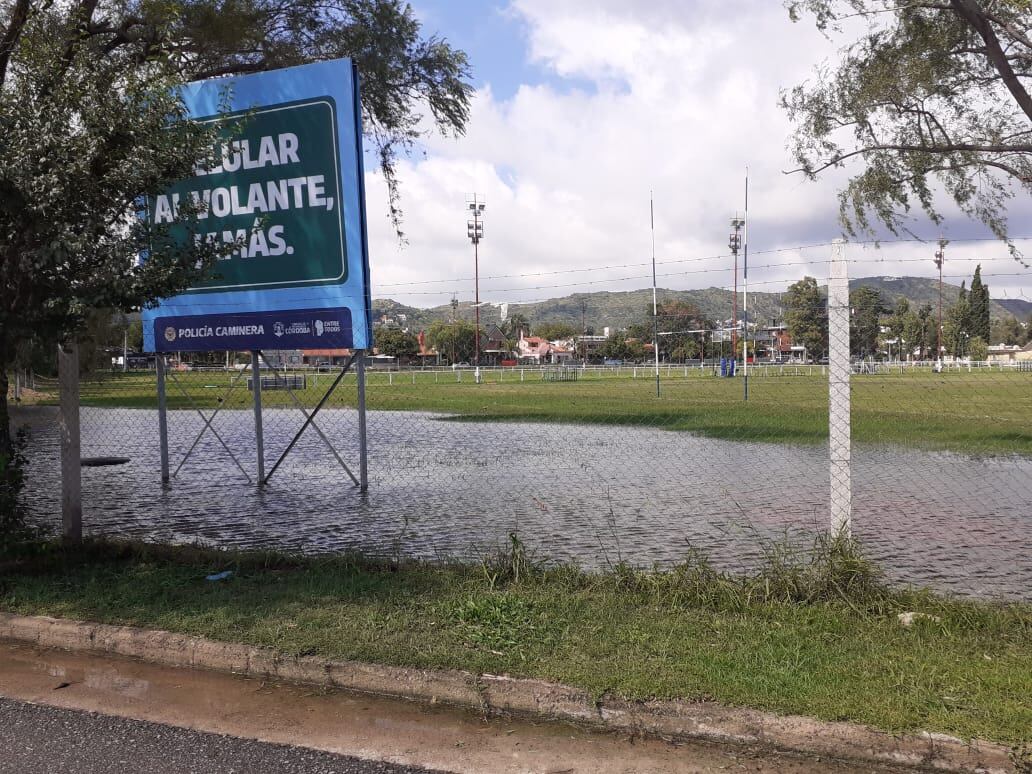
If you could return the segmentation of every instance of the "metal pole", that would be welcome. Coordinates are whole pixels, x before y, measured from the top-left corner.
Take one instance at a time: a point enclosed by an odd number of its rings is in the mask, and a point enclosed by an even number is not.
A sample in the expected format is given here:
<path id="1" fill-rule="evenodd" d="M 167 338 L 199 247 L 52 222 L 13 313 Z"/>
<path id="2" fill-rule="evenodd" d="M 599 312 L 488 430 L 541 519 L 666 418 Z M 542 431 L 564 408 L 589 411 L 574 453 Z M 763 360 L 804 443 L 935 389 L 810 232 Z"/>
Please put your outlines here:
<path id="1" fill-rule="evenodd" d="M 123 333 L 123 373 L 127 372 L 127 327 Z"/>
<path id="2" fill-rule="evenodd" d="M 657 293 L 657 283 L 655 249 L 654 206 L 651 190 L 650 192 L 650 221 L 652 249 L 653 299 L 654 325 L 654 336 L 653 343 L 654 347 L 655 363 L 656 393 L 657 397 L 660 397 L 659 352 L 658 345 L 658 316 Z"/>
<path id="3" fill-rule="evenodd" d="M 736 357 L 737 351 L 737 283 L 738 257 L 738 249 L 737 244 L 733 250 L 734 261 L 733 272 L 732 324 L 732 334 L 731 349 L 732 361 Z M 739 227 L 735 226 L 736 235 Z"/>
<path id="4" fill-rule="evenodd" d="M 170 481 L 169 466 L 168 432 L 167 423 L 165 359 L 163 353 L 156 353 L 157 390 L 159 433 L 159 439 L 161 467 L 161 480 L 163 485 L 167 485 Z"/>
<path id="5" fill-rule="evenodd" d="M 368 458 L 367 435 L 366 406 L 365 351 L 360 351 L 357 363 L 357 389 L 360 451 L 360 471 L 359 475 L 360 481 L 360 492 L 365 493 L 368 489 Z"/>
<path id="6" fill-rule="evenodd" d="M 251 359 L 255 427 L 257 454 L 257 472 L 259 487 L 265 483 L 264 467 L 264 444 L 262 418 L 261 383 L 259 359 L 259 353 L 256 349 L 251 351 Z"/>
<path id="7" fill-rule="evenodd" d="M 62 485 L 62 509 L 63 535 L 66 543 L 81 544 L 82 538 L 81 463 L 79 401 L 79 356 L 77 344 L 73 341 L 58 345 L 58 352 L 61 459 Z"/>
<path id="8" fill-rule="evenodd" d="M 743 365 L 744 387 L 744 400 L 748 401 L 749 394 L 748 389 L 748 313 L 748 188 L 748 168 L 747 166 L 745 180 L 745 213 L 743 231 L 743 273 L 744 285 L 743 308 L 743 322 L 744 326 L 743 339 Z"/>

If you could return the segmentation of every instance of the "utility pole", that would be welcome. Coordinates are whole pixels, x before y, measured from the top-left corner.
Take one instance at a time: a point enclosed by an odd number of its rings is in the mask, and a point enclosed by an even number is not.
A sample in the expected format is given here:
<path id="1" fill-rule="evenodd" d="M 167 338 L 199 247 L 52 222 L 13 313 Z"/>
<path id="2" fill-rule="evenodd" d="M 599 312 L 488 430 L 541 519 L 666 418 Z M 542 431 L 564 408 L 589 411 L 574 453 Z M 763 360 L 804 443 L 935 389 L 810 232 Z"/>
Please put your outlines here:
<path id="1" fill-rule="evenodd" d="M 467 235 L 470 239 L 474 247 L 475 267 L 475 354 L 474 358 L 475 374 L 475 382 L 480 383 L 480 311 L 479 288 L 478 251 L 479 243 L 483 236 L 482 216 L 486 206 L 484 202 L 479 200 L 475 191 L 467 200 L 467 206 L 473 217 L 467 224 Z"/>
<path id="2" fill-rule="evenodd" d="M 942 355 L 942 333 L 943 329 L 942 314 L 942 271 L 944 260 L 944 248 L 948 244 L 948 240 L 940 237 L 938 241 L 939 250 L 935 254 L 934 260 L 937 267 L 939 276 L 938 285 L 939 292 L 938 305 L 937 349 L 936 360 L 941 369 Z"/>
<path id="3" fill-rule="evenodd" d="M 586 316 L 586 300 L 582 298 L 580 304 L 582 316 L 582 337 L 587 335 Z M 582 366 L 586 365 L 586 342 L 582 339 L 581 344 Z"/>

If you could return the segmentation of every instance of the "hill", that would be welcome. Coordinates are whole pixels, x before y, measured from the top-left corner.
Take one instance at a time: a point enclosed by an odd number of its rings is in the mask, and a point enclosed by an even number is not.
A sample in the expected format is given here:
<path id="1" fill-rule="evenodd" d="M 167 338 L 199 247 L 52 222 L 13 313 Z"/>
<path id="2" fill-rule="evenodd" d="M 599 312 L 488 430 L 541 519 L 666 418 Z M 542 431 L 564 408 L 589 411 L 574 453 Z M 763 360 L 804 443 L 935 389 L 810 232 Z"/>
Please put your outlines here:
<path id="1" fill-rule="evenodd" d="M 648 288 L 629 291 L 582 293 L 526 304 L 508 304 L 508 315 L 521 314 L 533 325 L 544 322 L 566 322 L 581 328 L 582 314 L 586 324 L 598 332 L 604 328 L 619 329 L 648 318 L 652 303 L 652 290 Z M 867 277 L 849 281 L 851 289 L 863 286 L 872 287 L 881 293 L 887 307 L 893 309 L 899 297 L 906 297 L 914 310 L 927 303 L 935 308 L 938 302 L 938 283 L 937 279 L 918 277 Z M 398 320 L 405 328 L 426 329 L 434 320 L 450 320 L 453 312 L 450 304 L 427 308 L 407 306 L 391 299 L 373 299 L 374 320 L 384 316 Z M 731 318 L 732 293 L 724 289 L 673 290 L 661 288 L 658 292 L 660 300 L 679 300 L 695 304 L 706 317 L 714 320 Z M 782 293 L 749 292 L 750 319 L 757 321 L 781 320 L 783 313 Z M 1017 317 L 1024 322 L 1032 311 L 1032 303 L 1017 298 L 991 301 L 990 313 L 993 318 Z M 501 322 L 501 310 L 498 304 L 484 304 L 481 309 L 482 324 Z M 474 317 L 473 304 L 467 300 L 459 303 L 455 312 L 458 318 L 470 320 Z M 943 283 L 944 308 L 955 301 L 959 292 L 959 286 Z M 742 297 L 740 292 L 739 315 Z"/>

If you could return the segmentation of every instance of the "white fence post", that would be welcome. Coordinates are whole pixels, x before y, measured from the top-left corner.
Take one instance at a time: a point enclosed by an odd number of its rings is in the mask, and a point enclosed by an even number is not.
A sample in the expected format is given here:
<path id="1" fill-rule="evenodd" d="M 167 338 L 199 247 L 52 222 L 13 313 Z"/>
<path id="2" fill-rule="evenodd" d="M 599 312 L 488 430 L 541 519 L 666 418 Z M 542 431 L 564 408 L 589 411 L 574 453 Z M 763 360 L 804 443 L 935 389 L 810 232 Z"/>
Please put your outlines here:
<path id="1" fill-rule="evenodd" d="M 851 443 L 850 392 L 850 318 L 848 276 L 843 239 L 834 240 L 828 289 L 829 359 L 828 372 L 829 390 L 830 519 L 831 535 L 849 537 L 851 531 L 851 486 L 850 465 Z"/>

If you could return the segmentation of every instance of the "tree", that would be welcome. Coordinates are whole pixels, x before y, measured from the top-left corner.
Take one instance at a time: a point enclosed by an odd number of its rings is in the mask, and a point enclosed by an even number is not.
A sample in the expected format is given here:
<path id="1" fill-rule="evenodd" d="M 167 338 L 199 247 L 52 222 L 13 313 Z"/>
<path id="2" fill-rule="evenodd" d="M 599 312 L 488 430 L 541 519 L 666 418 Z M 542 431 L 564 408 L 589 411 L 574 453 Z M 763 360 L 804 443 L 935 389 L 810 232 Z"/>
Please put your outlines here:
<path id="1" fill-rule="evenodd" d="M 884 309 L 880 291 L 867 286 L 862 286 L 851 292 L 849 300 L 851 309 L 850 322 L 850 346 L 853 357 L 870 357 L 877 352 L 881 315 Z"/>
<path id="2" fill-rule="evenodd" d="M 972 361 L 983 362 L 988 359 L 988 347 L 984 339 L 978 336 L 973 336 L 968 343 L 968 355 Z"/>
<path id="3" fill-rule="evenodd" d="M 418 340 L 416 336 L 399 328 L 391 328 L 380 326 L 374 330 L 374 343 L 379 353 L 397 358 L 416 355 L 419 350 Z"/>
<path id="4" fill-rule="evenodd" d="M 937 342 L 935 329 L 936 323 L 932 315 L 932 308 L 930 304 L 924 304 L 919 309 L 916 315 L 911 313 L 906 322 L 902 335 L 907 346 L 908 356 L 916 349 L 919 359 L 925 359 L 934 348 Z"/>
<path id="5" fill-rule="evenodd" d="M 785 316 L 786 326 L 794 344 L 804 346 L 809 357 L 822 357 L 826 355 L 828 347 L 828 333 L 826 303 L 822 297 L 815 278 L 808 276 L 790 286 L 785 296 L 786 312 Z"/>
<path id="6" fill-rule="evenodd" d="M 696 305 L 682 300 L 671 299 L 660 302 L 656 309 L 655 322 L 651 304 L 647 307 L 640 321 L 630 326 L 627 331 L 628 337 L 643 341 L 652 342 L 654 334 L 654 327 L 658 321 L 660 354 L 678 363 L 696 357 L 699 350 L 699 331 L 712 329 L 712 323 L 706 319 Z"/>
<path id="7" fill-rule="evenodd" d="M 431 346 L 444 356 L 450 356 L 452 363 L 463 362 L 469 362 L 474 358 L 476 335 L 475 326 L 470 322 L 459 320 L 454 322 L 434 321 L 429 330 L 427 336 Z"/>
<path id="8" fill-rule="evenodd" d="M 226 248 L 202 244 L 178 249 L 165 234 L 132 218 L 135 197 L 155 194 L 191 174 L 198 161 L 213 162 L 214 129 L 188 122 L 176 90 L 184 80 L 259 71 L 339 56 L 352 56 L 363 75 L 362 105 L 365 130 L 375 146 L 389 191 L 391 219 L 401 233 L 395 158 L 431 127 L 448 134 L 464 131 L 472 90 L 467 56 L 436 37 L 423 38 L 412 8 L 398 0 L 303 0 L 286 4 L 263 0 L 233 3 L 216 0 L 171 0 L 161 3 L 78 0 L 61 4 L 0 0 L 0 287 L 0 456 L 11 449 L 6 403 L 6 371 L 15 341 L 31 336 L 48 343 L 77 329 L 89 308 L 108 307 L 126 312 L 190 286 Z M 146 245 L 150 258 L 143 266 L 134 266 L 133 257 Z"/>
<path id="9" fill-rule="evenodd" d="M 800 171 L 812 179 L 828 169 L 860 159 L 864 166 L 840 191 L 840 217 L 849 234 L 871 230 L 871 215 L 896 234 L 904 227 L 904 218 L 915 203 L 937 224 L 943 220 L 934 202 L 934 187 L 940 185 L 966 215 L 983 221 L 1000 239 L 1006 239 L 1006 204 L 1016 188 L 1032 194 L 1032 98 L 1027 89 L 1032 58 L 1032 6 L 1019 0 L 941 0 L 925 2 L 898 2 L 894 0 L 787 0 L 790 17 L 797 22 L 806 11 L 814 16 L 818 28 L 826 33 L 843 31 L 842 22 L 867 25 L 858 38 L 845 47 L 838 66 L 819 70 L 813 80 L 782 94 L 781 103 L 796 126 L 791 145 Z"/>
<path id="10" fill-rule="evenodd" d="M 970 334 L 981 338 L 983 342 L 988 342 L 990 338 L 990 299 L 988 286 L 983 285 L 981 278 L 981 268 L 979 263 L 975 270 L 969 294 L 970 316 L 969 324 L 970 328 Z"/>
<path id="11" fill-rule="evenodd" d="M 519 338 L 521 331 L 524 336 L 529 336 L 531 332 L 530 324 L 525 315 L 517 312 L 509 316 L 500 328 L 507 337 L 515 340 Z"/>
<path id="12" fill-rule="evenodd" d="M 966 295 L 962 294 L 955 303 L 948 308 L 943 325 L 943 346 L 947 353 L 956 358 L 964 357 L 967 353 L 969 336 L 968 323 L 970 316 L 970 307 Z"/>
<path id="13" fill-rule="evenodd" d="M 7 19 L 0 33 L 0 288 L 0 458 L 10 454 L 11 444 L 6 398 L 6 371 L 19 341 L 34 340 L 48 347 L 82 327 L 92 309 L 128 310 L 182 290 L 210 268 L 221 251 L 233 248 L 188 238 L 202 231 L 188 205 L 180 209 L 188 239 L 183 244 L 172 240 L 167 229 L 134 216 L 136 198 L 161 192 L 176 180 L 191 176 L 198 161 L 212 161 L 215 130 L 189 121 L 175 88 L 182 82 L 167 58 L 149 57 L 146 42 L 136 39 L 114 46 L 116 35 L 91 34 L 97 4 L 30 4 L 19 0 L 1 17 Z M 135 259 L 144 248 L 150 256 L 144 264 Z"/>
<path id="14" fill-rule="evenodd" d="M 579 332 L 573 325 L 563 322 L 554 322 L 550 323 L 540 323 L 536 327 L 534 334 L 548 341 L 553 341 L 569 339 L 573 337 Z"/>

